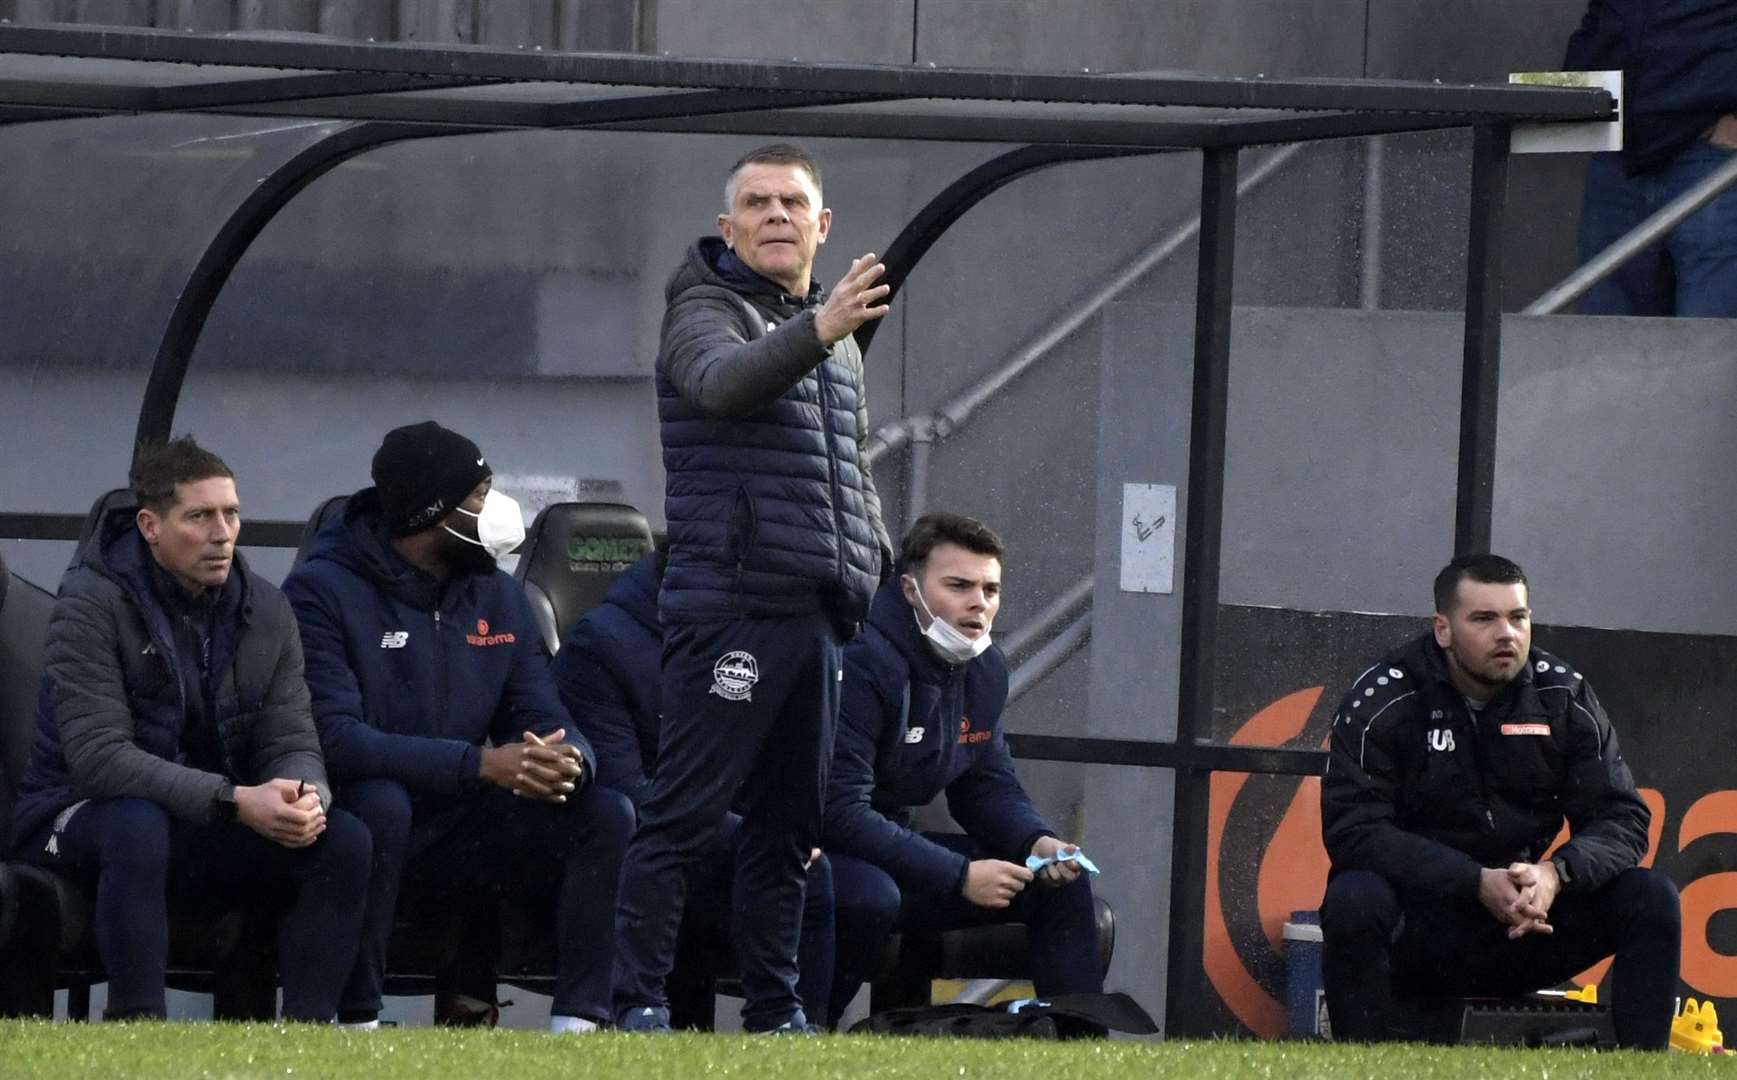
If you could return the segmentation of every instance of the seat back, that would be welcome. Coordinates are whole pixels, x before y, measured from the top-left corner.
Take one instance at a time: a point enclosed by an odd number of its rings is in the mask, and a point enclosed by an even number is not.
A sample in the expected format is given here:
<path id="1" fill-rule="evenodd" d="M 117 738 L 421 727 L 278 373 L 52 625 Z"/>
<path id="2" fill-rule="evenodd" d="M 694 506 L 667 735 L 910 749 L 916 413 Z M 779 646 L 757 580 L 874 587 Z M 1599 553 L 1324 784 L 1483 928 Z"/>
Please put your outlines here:
<path id="1" fill-rule="evenodd" d="M 0 650 L 0 853 L 9 846 L 12 809 L 28 758 L 41 679 L 47 631 L 55 600 L 49 592 L 11 574 L 0 559 Z"/>
<path id="2" fill-rule="evenodd" d="M 315 510 L 304 527 L 292 565 L 292 570 L 305 562 L 318 535 L 329 521 L 343 514 L 349 495 L 337 495 L 324 500 Z"/>
<path id="3" fill-rule="evenodd" d="M 104 493 L 95 500 L 82 525 L 78 541 L 69 567 L 78 565 L 84 556 L 87 546 L 97 538 L 101 523 L 112 510 L 123 508 L 137 509 L 137 500 L 130 488 L 117 488 Z"/>
<path id="4" fill-rule="evenodd" d="M 612 503 L 566 502 L 547 505 L 535 518 L 520 549 L 520 559 L 515 575 L 524 586 L 536 619 L 551 655 L 558 651 L 562 636 L 583 614 L 598 604 L 618 576 L 653 548 L 653 536 L 646 517 L 632 506 Z"/>

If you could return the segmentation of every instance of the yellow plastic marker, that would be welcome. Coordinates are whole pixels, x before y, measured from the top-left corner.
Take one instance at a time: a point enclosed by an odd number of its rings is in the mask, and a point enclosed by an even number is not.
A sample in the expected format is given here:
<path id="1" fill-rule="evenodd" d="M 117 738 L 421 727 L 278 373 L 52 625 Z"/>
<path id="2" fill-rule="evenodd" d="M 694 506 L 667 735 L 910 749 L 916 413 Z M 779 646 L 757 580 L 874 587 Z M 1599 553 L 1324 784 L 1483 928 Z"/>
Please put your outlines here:
<path id="1" fill-rule="evenodd" d="M 1564 993 L 1564 999 L 1579 1002 L 1590 1005 L 1596 1005 L 1598 1001 L 1598 987 L 1595 983 L 1578 990 L 1571 990 Z"/>
<path id="2" fill-rule="evenodd" d="M 1718 1027 L 1717 1011 L 1712 1001 L 1698 1003 L 1690 997 L 1685 1003 L 1681 1011 L 1673 1021 L 1669 1044 L 1673 1049 L 1687 1053 L 1705 1055 L 1724 1052 L 1722 1034 Z"/>

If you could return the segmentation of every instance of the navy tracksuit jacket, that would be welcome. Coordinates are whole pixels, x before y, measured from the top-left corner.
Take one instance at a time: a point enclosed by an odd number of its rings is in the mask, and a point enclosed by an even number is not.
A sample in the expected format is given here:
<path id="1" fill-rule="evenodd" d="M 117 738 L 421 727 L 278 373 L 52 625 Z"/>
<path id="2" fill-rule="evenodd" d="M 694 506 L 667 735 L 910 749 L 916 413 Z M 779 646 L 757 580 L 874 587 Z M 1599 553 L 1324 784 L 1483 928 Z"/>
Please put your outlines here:
<path id="1" fill-rule="evenodd" d="M 620 857 L 632 830 L 632 811 L 624 797 L 588 783 L 560 806 L 515 797 L 479 777 L 482 745 L 518 742 L 526 730 L 545 737 L 557 731 L 583 754 L 594 778 L 598 761 L 560 701 L 522 586 L 501 570 L 460 574 L 440 583 L 393 552 L 378 522 L 378 495 L 365 488 L 318 537 L 306 563 L 291 574 L 283 587 L 299 618 L 315 718 L 340 804 L 363 818 L 375 838 L 375 866 L 363 952 L 339 1010 L 348 1021 L 378 1012 L 385 955 L 400 877 L 409 869 L 455 906 L 501 890 L 526 897 L 555 895 L 558 954 L 554 1013 L 607 1021 L 612 918 Z M 468 993 L 492 993 L 492 978 L 488 986 L 462 987 Z"/>
<path id="2" fill-rule="evenodd" d="M 1009 686 L 1005 657 L 997 646 L 967 665 L 953 666 L 937 657 L 921 634 L 896 579 L 877 591 L 865 630 L 846 648 L 843 699 L 829 786 L 823 836 L 826 849 L 866 860 L 886 870 L 902 888 L 941 893 L 956 893 L 964 881 L 968 858 L 924 838 L 910 828 L 912 811 L 946 792 L 950 814 L 985 851 L 1000 859 L 1021 863 L 1038 837 L 1055 834 L 1036 811 L 1019 782 L 999 725 Z"/>
<path id="3" fill-rule="evenodd" d="M 1030 930 L 1031 974 L 1040 995 L 1101 992 L 1092 889 L 1085 875 L 1062 887 L 1029 884 L 1006 910 L 976 907 L 961 895 L 971 860 L 990 858 L 1022 864 L 1036 840 L 1052 833 L 1020 785 L 999 724 L 1009 689 L 1005 657 L 995 646 L 965 665 L 951 665 L 937 656 L 921 633 L 896 578 L 876 591 L 864 631 L 846 648 L 842 698 L 823 827 L 823 843 L 832 860 L 839 933 L 831 1011 L 840 1012 L 877 966 L 882 941 L 894 930 L 928 933 L 996 922 L 1023 922 Z M 911 827 L 912 810 L 942 794 L 966 836 L 916 833 Z"/>

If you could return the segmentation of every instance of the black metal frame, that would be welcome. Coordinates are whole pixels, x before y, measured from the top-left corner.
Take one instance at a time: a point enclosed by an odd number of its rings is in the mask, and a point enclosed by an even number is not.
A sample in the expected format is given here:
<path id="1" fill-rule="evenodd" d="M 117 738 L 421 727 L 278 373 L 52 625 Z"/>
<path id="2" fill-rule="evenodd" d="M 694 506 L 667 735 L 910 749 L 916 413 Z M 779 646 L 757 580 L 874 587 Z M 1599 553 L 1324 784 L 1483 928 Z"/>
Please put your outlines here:
<path id="1" fill-rule="evenodd" d="M 1175 801 L 1167 1003 L 1169 1035 L 1189 1035 L 1188 1008 L 1203 991 L 1203 918 L 1207 791 L 1211 773 L 1312 774 L 1322 771 L 1319 751 L 1210 744 L 1218 610 L 1238 149 L 1249 145 L 1464 127 L 1475 129 L 1454 550 L 1485 548 L 1490 537 L 1500 343 L 1502 224 L 1510 127 L 1516 122 L 1610 119 L 1611 97 L 1601 90 L 1191 76 L 1126 77 L 713 60 L 325 41 L 290 41 L 80 28 L 0 26 L 0 124 L 174 109 L 364 120 L 303 149 L 250 191 L 213 236 L 171 312 L 141 406 L 139 438 L 166 438 L 199 333 L 232 269 L 276 212 L 329 168 L 369 149 L 401 140 L 532 127 L 688 131 L 1031 143 L 982 164 L 948 187 L 907 224 L 885 255 L 895 291 L 944 231 L 991 192 L 1027 173 L 1063 162 L 1189 148 L 1202 150 L 1202 191 L 1177 734 L 1172 743 L 1008 734 L 1015 753 L 1027 759 L 1174 769 Z M 77 63 L 140 61 L 278 69 L 254 78 L 155 87 L 105 79 L 113 71 L 99 65 L 85 81 L 6 78 L 3 59 L 7 53 L 70 57 Z M 78 515 L 0 513 L 0 537 L 76 540 Z M 571 100 L 513 101 L 488 89 L 513 82 L 585 85 Z M 243 543 L 294 548 L 301 522 L 249 522 Z M 597 94 L 596 87 L 636 87 L 638 92 Z M 872 323 L 860 334 L 865 351 L 875 335 Z"/>

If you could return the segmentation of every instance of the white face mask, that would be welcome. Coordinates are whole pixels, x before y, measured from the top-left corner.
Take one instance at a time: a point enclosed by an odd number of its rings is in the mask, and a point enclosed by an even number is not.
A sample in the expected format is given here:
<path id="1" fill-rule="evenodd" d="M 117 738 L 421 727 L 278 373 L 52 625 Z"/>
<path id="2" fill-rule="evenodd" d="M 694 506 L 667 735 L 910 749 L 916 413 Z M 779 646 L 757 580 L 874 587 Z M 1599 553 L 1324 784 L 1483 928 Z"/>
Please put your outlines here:
<path id="1" fill-rule="evenodd" d="M 991 634 L 987 629 L 975 639 L 969 637 L 962 631 L 934 615 L 927 605 L 920 586 L 914 578 L 910 578 L 915 595 L 924 615 L 930 619 L 928 627 L 923 629 L 921 619 L 917 620 L 919 628 L 930 645 L 943 660 L 955 665 L 965 664 L 979 656 L 991 646 Z"/>
<path id="2" fill-rule="evenodd" d="M 521 509 L 516 500 L 491 488 L 485 495 L 480 513 L 473 513 L 461 507 L 455 507 L 456 511 L 476 519 L 478 537 L 474 539 L 445 526 L 446 531 L 463 541 L 482 547 L 497 559 L 509 554 L 523 542 L 526 534 Z"/>

